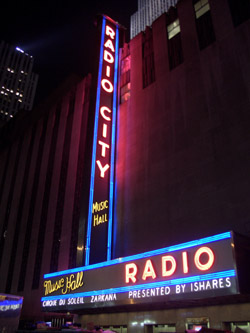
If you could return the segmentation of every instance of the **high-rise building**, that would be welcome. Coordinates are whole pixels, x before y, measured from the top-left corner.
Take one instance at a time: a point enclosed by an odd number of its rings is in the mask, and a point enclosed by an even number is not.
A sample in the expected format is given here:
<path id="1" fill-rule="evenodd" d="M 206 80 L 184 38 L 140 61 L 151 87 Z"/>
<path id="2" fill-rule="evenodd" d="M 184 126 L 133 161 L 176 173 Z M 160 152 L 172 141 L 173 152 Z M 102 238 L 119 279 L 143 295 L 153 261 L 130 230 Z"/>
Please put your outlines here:
<path id="1" fill-rule="evenodd" d="M 145 30 L 147 26 L 151 26 L 153 21 L 159 17 L 163 13 L 168 11 L 168 10 L 171 6 L 175 6 L 178 1 L 179 0 L 138 0 L 138 11 L 134 13 L 131 17 L 130 22 L 130 37 L 131 39 L 135 37 L 136 35 Z"/>
<path id="2" fill-rule="evenodd" d="M 34 61 L 33 57 L 17 47 L 11 46 L 2 41 L 0 45 L 0 118 L 5 121 L 6 121 L 13 117 L 20 109 L 31 110 L 33 105 L 37 85 L 38 75 L 32 72 L 33 65 Z"/>
<path id="3" fill-rule="evenodd" d="M 250 243 L 250 133 L 249 129 L 250 117 L 250 38 L 250 0 L 182 0 L 160 17 L 147 29 L 119 50 L 119 62 L 117 56 L 119 28 L 108 19 L 102 21 L 98 75 L 72 80 L 51 99 L 29 114 L 21 114 L 5 125 L 7 138 L 0 147 L 0 293 L 23 296 L 22 319 L 43 320 L 57 327 L 72 319 L 88 328 L 94 325 L 121 333 L 172 333 L 211 328 L 218 332 L 225 331 L 250 333 L 250 267 L 249 263 Z"/>

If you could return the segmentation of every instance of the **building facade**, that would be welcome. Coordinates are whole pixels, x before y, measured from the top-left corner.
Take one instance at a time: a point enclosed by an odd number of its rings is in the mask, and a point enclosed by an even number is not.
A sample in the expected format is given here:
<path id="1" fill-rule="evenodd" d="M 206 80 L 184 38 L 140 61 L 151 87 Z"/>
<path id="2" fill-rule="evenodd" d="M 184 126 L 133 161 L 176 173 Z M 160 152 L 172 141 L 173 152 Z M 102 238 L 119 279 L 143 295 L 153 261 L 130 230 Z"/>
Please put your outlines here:
<path id="1" fill-rule="evenodd" d="M 136 35 L 145 30 L 147 26 L 151 26 L 152 24 L 159 16 L 168 11 L 168 10 L 171 6 L 175 6 L 177 2 L 177 0 L 138 0 L 138 11 L 133 14 L 130 19 L 130 37 L 131 39 L 135 37 Z"/>
<path id="2" fill-rule="evenodd" d="M 250 321 L 249 259 L 250 215 L 249 201 L 250 195 L 249 159 L 250 139 L 249 124 L 250 90 L 250 22 L 248 1 L 218 0 L 202 1 L 183 0 L 153 22 L 152 27 L 139 34 L 120 50 L 120 76 L 118 82 L 119 105 L 117 109 L 112 232 L 112 249 L 107 260 L 89 258 L 86 254 L 98 248 L 104 234 L 102 227 L 109 224 L 111 198 L 93 200 L 88 208 L 88 195 L 92 170 L 90 164 L 95 111 L 105 120 L 97 131 L 95 163 L 99 168 L 101 181 L 111 167 L 105 159 L 111 145 L 107 140 L 112 111 L 110 101 L 100 91 L 100 105 L 95 109 L 87 94 L 90 82 L 88 77 L 51 105 L 37 123 L 1 151 L 1 236 L 1 292 L 16 294 L 24 297 L 23 317 L 52 318 L 63 321 L 70 312 L 83 327 L 100 326 L 120 332 L 182 332 L 186 329 L 198 329 L 203 326 L 210 328 L 235 331 L 237 326 L 249 333 Z M 105 22 L 106 39 L 101 39 L 104 64 L 96 84 L 108 94 L 114 93 L 113 69 L 115 30 Z M 95 234 L 96 243 L 91 247 L 86 239 L 89 216 L 93 219 L 90 225 L 102 232 Z M 92 82 L 92 87 L 96 92 L 96 85 Z"/>
<path id="3" fill-rule="evenodd" d="M 2 41 L 0 45 L 0 85 L 1 89 L 0 98 L 0 116 L 3 121 L 6 121 L 13 117 L 19 109 L 32 110 L 37 85 L 38 79 L 38 75 L 32 72 L 34 60 L 33 57 L 23 51 L 20 48 L 11 46 Z"/>
<path id="4" fill-rule="evenodd" d="M 12 294 L 25 295 L 27 303 L 23 305 L 22 314 L 24 319 L 34 318 L 39 319 L 40 305 L 35 306 L 33 302 L 36 298 L 40 298 L 43 272 L 76 266 L 76 262 L 81 193 L 84 180 L 82 174 L 85 164 L 87 121 L 88 117 L 90 84 L 91 80 L 90 76 L 83 79 L 76 77 L 70 78 L 44 103 L 28 114 L 20 114 L 7 123 L 1 136 L 1 240 L 0 244 L 1 278 L 1 290 L 6 294 Z M 69 237 L 65 238 L 66 233 Z"/>

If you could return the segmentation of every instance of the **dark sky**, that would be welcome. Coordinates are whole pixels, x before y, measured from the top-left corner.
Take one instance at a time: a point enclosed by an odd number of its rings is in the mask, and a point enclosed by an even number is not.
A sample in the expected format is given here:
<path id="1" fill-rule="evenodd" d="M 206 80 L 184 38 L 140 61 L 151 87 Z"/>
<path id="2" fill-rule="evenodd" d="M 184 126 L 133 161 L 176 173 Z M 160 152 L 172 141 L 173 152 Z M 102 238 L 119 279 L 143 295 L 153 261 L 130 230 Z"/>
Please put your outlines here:
<path id="1" fill-rule="evenodd" d="M 19 47 L 34 57 L 34 71 L 39 74 L 39 81 L 37 91 L 39 101 L 51 91 L 70 73 L 77 73 L 85 75 L 90 72 L 93 65 L 93 47 L 95 40 L 96 27 L 94 25 L 96 14 L 103 13 L 109 16 L 127 28 L 127 42 L 129 39 L 129 27 L 130 17 L 137 9 L 137 0 L 116 1 L 112 0 L 105 1 L 97 0 L 71 0 L 67 1 L 63 0 L 59 1 L 55 0 L 43 0 L 25 1 L 15 0 L 13 1 L 6 1 L 1 6 L 1 18 L 0 23 L 1 35 L 1 40 Z"/>

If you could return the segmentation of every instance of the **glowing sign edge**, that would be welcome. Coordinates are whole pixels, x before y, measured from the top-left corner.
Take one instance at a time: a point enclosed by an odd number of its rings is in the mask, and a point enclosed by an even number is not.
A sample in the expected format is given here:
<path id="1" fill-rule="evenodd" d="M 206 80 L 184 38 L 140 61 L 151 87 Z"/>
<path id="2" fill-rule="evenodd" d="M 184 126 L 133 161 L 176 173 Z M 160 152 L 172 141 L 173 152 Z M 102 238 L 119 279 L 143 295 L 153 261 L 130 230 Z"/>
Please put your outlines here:
<path id="1" fill-rule="evenodd" d="M 179 250 L 183 250 L 189 248 L 205 244 L 213 243 L 214 242 L 231 238 L 231 231 L 223 233 L 188 242 L 159 249 L 142 253 L 141 254 L 133 255 L 127 257 L 119 258 L 104 262 L 100 263 L 72 269 L 62 271 L 58 272 L 50 273 L 44 275 L 44 279 L 69 274 L 76 273 L 81 271 L 85 271 L 94 269 L 118 264 L 136 260 L 145 258 L 153 256 L 159 255 L 170 252 L 174 252 Z"/>
<path id="2" fill-rule="evenodd" d="M 99 64 L 98 79 L 97 89 L 96 104 L 95 115 L 94 132 L 93 147 L 92 158 L 91 173 L 90 194 L 89 203 L 88 218 L 87 233 L 86 242 L 85 265 L 89 265 L 90 249 L 91 230 L 92 216 L 93 195 L 94 193 L 94 186 L 96 155 L 97 135 L 99 114 L 100 98 L 101 80 L 103 61 L 104 38 L 106 20 L 103 16 L 102 27 L 101 43 L 100 54 Z"/>
<path id="3" fill-rule="evenodd" d="M 112 233 L 113 213 L 113 208 L 114 186 L 114 167 L 115 145 L 115 141 L 116 123 L 116 119 L 117 105 L 116 107 L 117 99 L 117 88 L 118 66 L 118 60 L 119 54 L 118 56 L 119 40 L 119 30 L 117 25 L 116 27 L 116 43 L 115 50 L 116 54 L 115 59 L 114 85 L 113 100 L 113 108 L 112 127 L 111 148 L 110 174 L 110 180 L 109 201 L 109 207 L 110 205 L 109 214 L 108 234 L 107 255 L 107 261 L 111 260 Z"/>

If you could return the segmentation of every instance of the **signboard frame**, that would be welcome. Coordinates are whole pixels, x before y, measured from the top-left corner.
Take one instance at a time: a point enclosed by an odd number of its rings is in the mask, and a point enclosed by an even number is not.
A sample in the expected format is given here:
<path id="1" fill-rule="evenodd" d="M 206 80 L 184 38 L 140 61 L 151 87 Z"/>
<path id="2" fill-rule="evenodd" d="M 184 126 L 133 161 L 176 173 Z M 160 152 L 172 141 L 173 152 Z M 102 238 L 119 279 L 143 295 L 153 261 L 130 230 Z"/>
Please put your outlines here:
<path id="1" fill-rule="evenodd" d="M 111 259 L 112 243 L 114 180 L 115 145 L 116 127 L 117 97 L 118 68 L 119 50 L 119 25 L 108 17 L 103 15 L 102 20 L 101 40 L 96 100 L 94 130 L 90 187 L 88 217 L 86 243 L 85 258 L 85 265 L 106 261 Z"/>
<path id="2" fill-rule="evenodd" d="M 44 275 L 44 295 L 41 300 L 43 310 L 50 311 L 85 309 L 104 307 L 111 307 L 136 304 L 145 304 L 157 302 L 168 302 L 179 300 L 198 299 L 238 294 L 239 290 L 234 253 L 233 237 L 231 231 L 205 238 L 131 256 L 108 261 L 83 267 Z"/>

